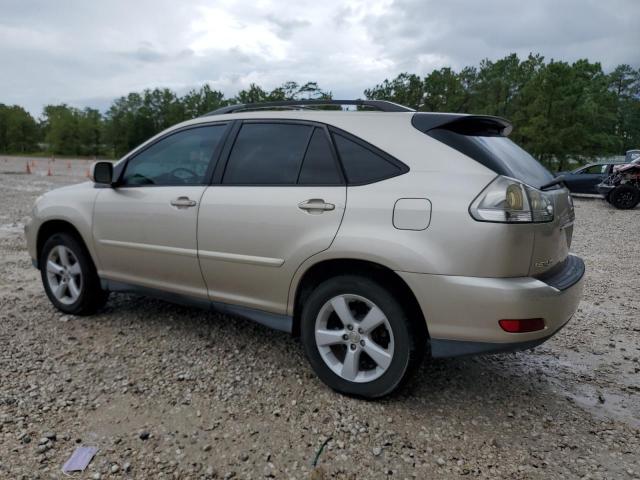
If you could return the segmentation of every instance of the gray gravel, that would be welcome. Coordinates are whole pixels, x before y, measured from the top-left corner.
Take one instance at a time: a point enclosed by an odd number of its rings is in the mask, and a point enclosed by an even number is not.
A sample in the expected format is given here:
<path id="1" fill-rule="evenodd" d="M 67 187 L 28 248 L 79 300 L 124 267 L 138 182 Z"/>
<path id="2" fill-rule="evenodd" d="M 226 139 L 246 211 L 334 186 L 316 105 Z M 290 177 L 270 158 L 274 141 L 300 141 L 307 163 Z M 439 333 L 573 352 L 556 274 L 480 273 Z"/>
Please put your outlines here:
<path id="1" fill-rule="evenodd" d="M 87 318 L 60 315 L 46 299 L 36 270 L 31 267 L 21 230 L 34 199 L 42 192 L 80 179 L 0 173 L 0 478 L 64 478 L 60 468 L 77 445 L 95 445 L 101 448 L 88 469 L 75 478 L 361 478 L 456 478 L 463 476 L 486 478 L 640 478 L 640 298 L 639 211 L 618 211 L 599 200 L 576 200 L 577 222 L 573 250 L 585 258 L 588 268 L 585 297 L 573 321 L 557 336 L 534 351 L 476 358 L 425 362 L 412 383 L 392 397 L 375 403 L 346 398 L 330 391 L 311 373 L 297 340 L 246 321 L 130 295 L 113 295 L 103 313 Z M 311 462 L 329 437 L 315 469 Z"/>

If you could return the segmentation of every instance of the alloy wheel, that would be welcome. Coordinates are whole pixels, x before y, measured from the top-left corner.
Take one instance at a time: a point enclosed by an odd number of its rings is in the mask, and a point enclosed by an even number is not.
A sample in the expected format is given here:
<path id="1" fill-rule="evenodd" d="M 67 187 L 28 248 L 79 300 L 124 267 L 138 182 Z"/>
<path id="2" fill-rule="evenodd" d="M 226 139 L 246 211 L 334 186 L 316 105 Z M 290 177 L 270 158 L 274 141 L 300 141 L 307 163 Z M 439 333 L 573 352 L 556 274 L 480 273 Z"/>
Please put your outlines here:
<path id="1" fill-rule="evenodd" d="M 315 327 L 315 339 L 318 350 L 324 362 L 335 374 L 348 381 L 360 383 L 373 381 L 384 374 L 392 362 L 394 351 L 394 337 L 389 321 L 380 308 L 371 301 L 359 295 L 343 294 L 332 298 L 323 305 L 316 318 Z"/>
<path id="2" fill-rule="evenodd" d="M 66 305 L 71 305 L 77 301 L 82 291 L 83 284 L 83 280 L 81 267 L 77 258 L 71 249 L 63 245 L 56 245 L 50 252 L 47 258 L 46 269 L 48 285 L 51 291 L 57 300 Z"/>

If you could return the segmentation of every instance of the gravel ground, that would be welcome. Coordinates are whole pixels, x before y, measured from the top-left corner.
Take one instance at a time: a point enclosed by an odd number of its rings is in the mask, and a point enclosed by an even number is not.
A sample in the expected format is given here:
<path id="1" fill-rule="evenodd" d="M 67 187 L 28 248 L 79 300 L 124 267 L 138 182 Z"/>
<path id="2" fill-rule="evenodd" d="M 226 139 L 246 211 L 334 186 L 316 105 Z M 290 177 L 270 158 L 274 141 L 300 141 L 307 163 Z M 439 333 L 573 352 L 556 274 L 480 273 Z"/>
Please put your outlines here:
<path id="1" fill-rule="evenodd" d="M 64 478 L 60 468 L 77 445 L 96 445 L 100 450 L 86 472 L 75 474 L 75 478 L 359 478 L 456 478 L 463 476 L 486 478 L 640 478 L 640 298 L 637 291 L 640 284 L 640 209 L 618 212 L 600 200 L 576 200 L 576 226 L 573 249 L 585 259 L 588 268 L 585 296 L 575 317 L 561 333 L 533 351 L 475 358 L 425 362 L 412 382 L 393 397 L 373 403 L 335 395 L 312 374 L 297 340 L 246 321 L 130 295 L 113 295 L 103 313 L 87 318 L 63 316 L 47 301 L 36 270 L 31 267 L 21 230 L 35 198 L 43 192 L 80 178 L 0 173 L 0 478 Z M 311 462 L 326 441 L 315 468 Z"/>

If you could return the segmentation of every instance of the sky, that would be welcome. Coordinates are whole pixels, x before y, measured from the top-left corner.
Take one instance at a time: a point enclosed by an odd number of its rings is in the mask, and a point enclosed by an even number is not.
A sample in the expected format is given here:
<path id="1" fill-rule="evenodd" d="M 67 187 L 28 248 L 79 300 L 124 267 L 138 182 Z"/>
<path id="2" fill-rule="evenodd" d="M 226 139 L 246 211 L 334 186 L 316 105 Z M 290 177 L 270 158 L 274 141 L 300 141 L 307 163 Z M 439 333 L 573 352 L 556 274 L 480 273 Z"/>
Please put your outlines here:
<path id="1" fill-rule="evenodd" d="M 0 0 L 0 103 L 21 105 L 37 116 L 46 104 L 66 103 L 78 107 L 90 106 L 104 111 L 115 98 L 144 88 L 167 87 L 181 93 L 206 83 L 230 96 L 254 82 L 269 90 L 287 81 L 317 81 L 322 89 L 333 92 L 334 98 L 362 98 L 363 90 L 405 71 L 422 75 L 447 65 L 455 69 L 477 64 L 482 58 L 497 59 L 513 52 L 525 57 L 530 52 L 540 53 L 548 59 L 571 61 L 582 58 L 601 62 L 606 72 L 622 62 L 640 68 L 640 0 L 483 0 L 256 0 L 252 1 L 202 0 Z"/>

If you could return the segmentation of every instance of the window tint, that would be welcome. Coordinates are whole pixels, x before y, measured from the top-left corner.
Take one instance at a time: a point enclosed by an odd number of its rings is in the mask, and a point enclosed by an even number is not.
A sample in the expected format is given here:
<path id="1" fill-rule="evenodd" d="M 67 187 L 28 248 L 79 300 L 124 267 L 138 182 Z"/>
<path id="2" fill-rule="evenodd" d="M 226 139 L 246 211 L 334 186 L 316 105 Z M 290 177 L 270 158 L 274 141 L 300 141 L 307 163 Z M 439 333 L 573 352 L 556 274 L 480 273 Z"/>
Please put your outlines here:
<path id="1" fill-rule="evenodd" d="M 502 164 L 507 176 L 515 178 L 537 188 L 553 180 L 554 176 L 540 163 L 528 153 L 507 137 L 495 136 L 477 136 L 473 137 L 468 137 L 492 156 L 495 161 Z M 501 172 L 496 173 L 506 174 Z"/>
<path id="2" fill-rule="evenodd" d="M 515 178 L 535 187 L 543 185 L 554 179 L 553 175 L 533 157 L 507 137 L 491 135 L 465 135 L 446 128 L 436 128 L 426 132 L 429 136 L 466 155 L 498 174 Z"/>
<path id="3" fill-rule="evenodd" d="M 334 140 L 349 183 L 367 183 L 376 181 L 391 177 L 400 173 L 400 168 L 386 160 L 381 156 L 355 142 L 348 139 L 338 134 L 334 134 Z"/>
<path id="4" fill-rule="evenodd" d="M 196 185 L 206 183 L 206 173 L 216 147 L 220 141 L 226 127 L 225 125 L 216 125 L 193 128 L 178 132 L 159 141 L 137 155 L 127 162 L 122 180 L 122 185 Z"/>
<path id="5" fill-rule="evenodd" d="M 594 165 L 582 170 L 580 173 L 591 174 L 597 174 L 606 173 L 607 167 L 607 165 Z"/>
<path id="6" fill-rule="evenodd" d="M 223 184 L 249 184 L 253 185 L 268 184 L 296 184 L 297 179 L 308 142 L 313 127 L 305 125 L 285 124 L 249 123 L 242 126 L 235 141 L 224 175 Z"/>
<path id="7" fill-rule="evenodd" d="M 333 185 L 342 183 L 342 179 L 332 153 L 330 144 L 324 131 L 319 128 L 315 128 L 310 142 L 308 146 L 298 181 L 299 184 L 314 185 Z"/>

